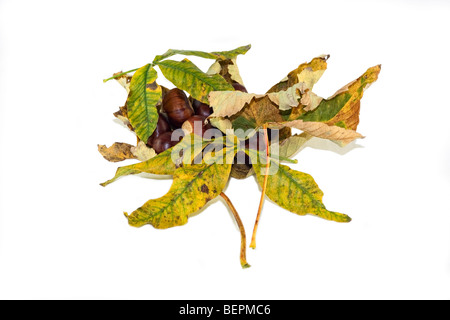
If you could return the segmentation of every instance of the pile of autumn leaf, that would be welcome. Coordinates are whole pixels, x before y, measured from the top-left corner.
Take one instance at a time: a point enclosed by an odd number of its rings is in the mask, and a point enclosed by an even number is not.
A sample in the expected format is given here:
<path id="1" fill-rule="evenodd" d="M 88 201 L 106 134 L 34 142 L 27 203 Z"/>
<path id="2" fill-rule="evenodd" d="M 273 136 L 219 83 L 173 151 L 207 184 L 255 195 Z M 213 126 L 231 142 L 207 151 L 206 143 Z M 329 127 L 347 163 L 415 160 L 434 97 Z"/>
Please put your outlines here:
<path id="1" fill-rule="evenodd" d="M 230 51 L 220 52 L 208 52 L 184 50 L 169 50 L 141 68 L 115 74 L 110 78 L 118 81 L 128 92 L 126 104 L 113 114 L 137 135 L 136 147 L 125 143 L 116 143 L 109 147 L 99 145 L 99 151 L 107 160 L 116 162 L 128 159 L 137 159 L 141 162 L 118 168 L 113 178 L 100 185 L 105 186 L 125 175 L 144 173 L 173 176 L 173 183 L 167 194 L 157 199 L 150 200 L 130 214 L 125 213 L 129 224 L 136 227 L 149 224 L 157 228 L 168 228 L 185 224 L 189 217 L 201 209 L 210 201 L 221 195 L 225 198 L 223 191 L 230 177 L 244 178 L 254 174 L 265 195 L 280 206 L 299 215 L 311 214 L 329 220 L 340 222 L 350 222 L 350 217 L 344 214 L 327 210 L 322 202 L 323 193 L 310 175 L 292 169 L 280 162 L 296 162 L 289 158 L 301 149 L 307 141 L 313 137 L 331 140 L 342 146 L 362 136 L 356 131 L 359 121 L 360 101 L 364 92 L 377 78 L 380 71 L 380 65 L 369 68 L 365 73 L 326 99 L 318 96 L 312 92 L 313 86 L 320 78 L 326 69 L 328 56 L 320 56 L 300 65 L 272 87 L 264 94 L 256 94 L 234 91 L 233 82 L 243 84 L 236 62 L 238 55 L 247 53 L 251 46 L 244 46 Z M 214 110 L 208 120 L 212 125 L 228 135 L 214 139 L 203 139 L 189 133 L 175 146 L 157 155 L 145 142 L 155 129 L 164 96 L 169 89 L 157 84 L 157 70 L 158 66 L 163 75 L 178 88 L 187 92 L 193 98 L 211 106 Z M 236 133 L 251 129 L 255 131 L 264 128 L 267 135 L 267 129 L 279 129 L 279 140 L 266 147 L 268 152 L 243 148 L 242 142 L 250 136 Z M 167 59 L 176 54 L 194 56 L 215 60 L 207 72 L 203 72 L 189 60 L 176 61 Z M 251 165 L 232 164 L 237 153 L 243 151 L 251 160 Z M 241 265 L 248 268 L 245 258 L 245 233 L 241 228 Z M 291 128 L 300 129 L 302 134 L 292 134 Z M 269 166 L 274 173 L 267 175 Z M 192 163 L 200 156 L 203 160 Z M 219 157 L 227 161 L 214 161 Z"/>

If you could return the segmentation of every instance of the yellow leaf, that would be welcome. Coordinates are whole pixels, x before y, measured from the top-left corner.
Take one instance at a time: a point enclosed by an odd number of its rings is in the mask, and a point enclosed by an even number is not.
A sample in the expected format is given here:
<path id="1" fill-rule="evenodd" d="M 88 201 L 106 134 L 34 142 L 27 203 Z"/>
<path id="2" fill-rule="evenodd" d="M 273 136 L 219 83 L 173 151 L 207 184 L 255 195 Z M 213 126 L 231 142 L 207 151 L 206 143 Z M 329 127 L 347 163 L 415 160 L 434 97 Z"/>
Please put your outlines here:
<path id="1" fill-rule="evenodd" d="M 314 180 L 309 174 L 290 169 L 288 166 L 278 164 L 274 161 L 271 161 L 271 174 L 268 175 L 267 185 L 265 193 L 269 198 L 283 208 L 299 215 L 311 214 L 329 220 L 340 222 L 351 222 L 350 217 L 344 214 L 327 210 L 322 202 L 323 194 Z M 254 153 L 252 157 L 253 166 L 259 185 L 262 186 L 264 179 L 264 175 L 265 165 L 261 165 L 255 159 Z"/>
<path id="2" fill-rule="evenodd" d="M 168 193 L 161 198 L 149 200 L 149 201 L 129 215 L 125 213 L 131 226 L 139 227 L 146 224 L 150 224 L 156 228 L 161 229 L 177 226 L 185 224 L 190 216 L 199 210 L 210 201 L 218 196 L 225 187 L 230 175 L 231 164 L 218 164 L 214 162 L 211 164 L 202 164 L 186 165 L 177 169 L 174 174 L 173 179 L 173 183 Z"/>

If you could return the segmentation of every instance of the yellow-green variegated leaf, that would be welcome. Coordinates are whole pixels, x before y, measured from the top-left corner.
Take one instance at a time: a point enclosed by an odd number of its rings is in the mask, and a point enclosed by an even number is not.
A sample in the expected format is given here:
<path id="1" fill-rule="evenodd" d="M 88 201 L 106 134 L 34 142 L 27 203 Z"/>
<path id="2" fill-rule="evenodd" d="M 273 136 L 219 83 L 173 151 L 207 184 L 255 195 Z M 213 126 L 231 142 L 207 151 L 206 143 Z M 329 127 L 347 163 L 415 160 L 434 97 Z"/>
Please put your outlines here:
<path id="1" fill-rule="evenodd" d="M 246 46 L 242 46 L 232 50 L 226 51 L 211 52 L 207 52 L 192 50 L 186 50 L 170 49 L 162 55 L 157 55 L 153 62 L 155 64 L 167 58 L 177 54 L 200 57 L 202 58 L 223 60 L 236 58 L 237 55 L 244 54 L 251 48 L 251 44 Z"/>
<path id="2" fill-rule="evenodd" d="M 156 106 L 162 97 L 162 88 L 156 83 L 157 75 L 156 71 L 149 63 L 136 71 L 131 79 L 130 86 L 130 92 L 127 99 L 127 115 L 132 127 L 134 128 L 136 134 L 140 140 L 146 142 L 155 129 L 158 121 L 159 114 Z"/>
<path id="3" fill-rule="evenodd" d="M 123 176 L 134 174 L 145 173 L 161 175 L 173 175 L 176 169 L 184 163 L 191 163 L 194 159 L 203 149 L 207 145 L 212 142 L 200 138 L 192 134 L 186 136 L 176 145 L 153 157 L 146 161 L 118 168 L 114 177 L 107 181 L 100 184 L 101 186 L 105 186 L 115 181 Z"/>
<path id="4" fill-rule="evenodd" d="M 226 81 L 223 77 L 217 74 L 209 75 L 202 71 L 190 61 L 187 59 L 182 60 L 182 61 L 164 60 L 157 63 L 165 77 L 177 87 L 188 92 L 193 98 L 209 105 L 208 96 L 211 91 L 234 91 L 233 86 Z"/>
<path id="5" fill-rule="evenodd" d="M 229 178 L 231 168 L 231 164 L 218 164 L 214 162 L 210 164 L 200 164 L 186 165 L 177 169 L 174 173 L 172 186 L 166 195 L 157 199 L 150 200 L 129 215 L 125 213 L 131 226 L 139 227 L 146 224 L 150 224 L 156 228 L 161 229 L 177 226 L 184 225 L 190 216 L 205 206 L 211 200 L 217 197 L 225 187 Z"/>
<path id="6" fill-rule="evenodd" d="M 308 174 L 291 169 L 287 166 L 278 164 L 274 161 L 271 161 L 271 175 L 268 175 L 267 185 L 265 193 L 267 197 L 276 203 L 281 207 L 299 215 L 311 214 L 329 220 L 340 222 L 350 222 L 351 218 L 347 215 L 340 213 L 327 210 L 322 201 L 323 193 L 318 186 L 312 177 Z M 262 165 L 256 160 L 253 165 L 259 186 L 263 185 L 265 170 L 265 165 Z M 253 154 L 251 163 L 253 163 L 254 156 Z"/>
<path id="7" fill-rule="evenodd" d="M 362 76 L 348 84 L 336 92 L 334 95 L 327 99 L 323 99 L 315 109 L 311 111 L 297 115 L 293 113 L 290 115 L 289 120 L 301 119 L 306 122 L 322 122 L 328 125 L 333 126 L 333 125 L 349 129 L 356 130 L 359 123 L 360 100 L 363 96 L 363 92 L 377 79 L 382 66 L 378 65 L 368 69 Z"/>
<path id="8" fill-rule="evenodd" d="M 306 87 L 310 90 L 313 88 L 314 84 L 318 81 L 325 71 L 327 67 L 327 62 L 326 62 L 330 55 L 322 55 L 324 56 L 317 57 L 313 59 L 308 63 L 303 63 L 293 70 L 282 80 L 267 91 L 267 93 L 283 91 L 296 84 L 301 82 L 305 83 Z"/>

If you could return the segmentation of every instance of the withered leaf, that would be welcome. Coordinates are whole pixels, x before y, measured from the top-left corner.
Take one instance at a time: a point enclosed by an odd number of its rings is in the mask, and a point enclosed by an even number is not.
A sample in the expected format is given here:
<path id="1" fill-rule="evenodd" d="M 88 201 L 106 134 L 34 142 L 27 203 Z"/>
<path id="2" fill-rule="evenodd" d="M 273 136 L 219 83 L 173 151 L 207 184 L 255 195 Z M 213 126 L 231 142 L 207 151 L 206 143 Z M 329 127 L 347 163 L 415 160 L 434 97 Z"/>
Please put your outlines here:
<path id="1" fill-rule="evenodd" d="M 241 110 L 237 113 L 233 115 L 229 118 L 235 131 L 239 129 L 246 131 L 260 127 L 265 123 L 270 122 L 281 122 L 282 118 L 279 112 L 278 106 L 272 102 L 268 96 L 264 96 L 261 98 L 255 98 Z"/>
<path id="2" fill-rule="evenodd" d="M 131 150 L 134 146 L 126 143 L 117 142 L 112 145 L 113 146 L 107 147 L 104 145 L 98 145 L 98 150 L 102 155 L 105 159 L 111 162 L 119 162 L 128 159 L 135 159 L 137 158 L 133 153 Z"/>
<path id="3" fill-rule="evenodd" d="M 140 161 L 146 161 L 156 156 L 156 152 L 153 148 L 149 148 L 143 141 L 139 141 L 138 145 L 136 147 L 132 147 L 131 150 L 132 154 Z"/>
<path id="4" fill-rule="evenodd" d="M 240 75 L 236 60 L 237 58 L 222 60 L 220 59 L 216 60 L 210 67 L 207 72 L 207 74 L 220 74 L 227 82 L 231 83 L 236 82 L 245 85 Z"/>
<path id="5" fill-rule="evenodd" d="M 337 141 L 345 145 L 358 138 L 363 138 L 363 136 L 354 130 L 342 128 L 337 126 L 330 126 L 324 123 L 320 122 L 306 122 L 302 120 L 294 120 L 292 121 L 276 123 L 270 123 L 268 127 L 274 128 L 278 128 L 286 126 L 298 129 L 303 131 L 313 136 L 320 138 Z"/>
<path id="6" fill-rule="evenodd" d="M 316 82 L 320 79 L 327 67 L 327 62 L 326 62 L 330 55 L 323 55 L 313 59 L 308 63 L 304 63 L 300 64 L 297 68 L 293 70 L 282 80 L 267 91 L 267 93 L 276 92 L 286 90 L 296 84 L 302 82 L 311 90 Z"/>
<path id="7" fill-rule="evenodd" d="M 327 99 L 323 99 L 315 109 L 309 112 L 299 114 L 294 112 L 289 116 L 288 120 L 292 120 L 301 119 L 305 121 L 323 122 L 329 125 L 334 125 L 349 129 L 356 130 L 359 123 L 360 100 L 363 96 L 363 92 L 376 80 L 381 69 L 381 64 L 368 69 L 365 73 L 339 90 L 332 96 Z"/>

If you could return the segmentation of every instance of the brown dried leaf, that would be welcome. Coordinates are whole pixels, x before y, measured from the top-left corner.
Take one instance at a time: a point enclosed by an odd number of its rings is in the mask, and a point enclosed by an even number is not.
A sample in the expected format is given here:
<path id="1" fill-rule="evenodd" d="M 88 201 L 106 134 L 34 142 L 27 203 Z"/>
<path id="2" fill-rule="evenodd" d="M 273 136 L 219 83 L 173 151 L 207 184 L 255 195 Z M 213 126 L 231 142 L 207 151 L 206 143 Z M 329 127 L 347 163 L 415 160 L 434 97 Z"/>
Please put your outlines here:
<path id="1" fill-rule="evenodd" d="M 119 162 L 128 159 L 136 159 L 137 157 L 133 154 L 131 150 L 134 146 L 131 145 L 126 143 L 117 142 L 110 146 L 109 148 L 104 145 L 98 145 L 98 150 L 102 155 L 105 159 L 111 162 Z"/>

